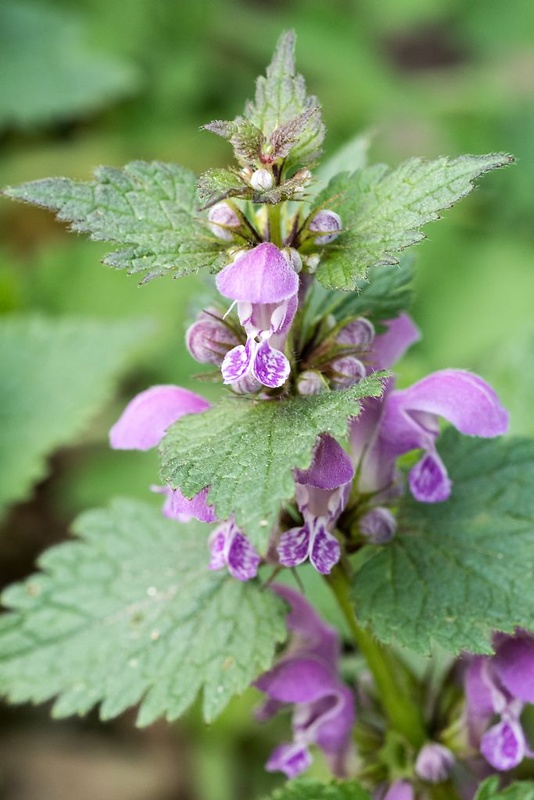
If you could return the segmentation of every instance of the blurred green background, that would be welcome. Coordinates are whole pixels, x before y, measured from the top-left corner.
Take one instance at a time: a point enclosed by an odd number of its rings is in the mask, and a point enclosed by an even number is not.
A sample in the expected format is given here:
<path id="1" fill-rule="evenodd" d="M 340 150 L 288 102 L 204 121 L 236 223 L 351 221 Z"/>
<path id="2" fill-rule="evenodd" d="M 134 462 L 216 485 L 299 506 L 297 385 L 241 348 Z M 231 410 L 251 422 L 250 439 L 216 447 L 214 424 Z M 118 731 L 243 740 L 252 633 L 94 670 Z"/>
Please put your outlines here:
<path id="1" fill-rule="evenodd" d="M 529 0 L 107 0 L 0 0 L 0 186 L 55 175 L 86 179 L 97 164 L 120 166 L 135 158 L 178 162 L 199 172 L 230 161 L 229 145 L 198 127 L 215 118 L 229 119 L 240 113 L 283 28 L 296 29 L 298 64 L 311 92 L 319 96 L 328 130 L 327 154 L 357 132 L 373 131 L 372 160 L 396 164 L 406 157 L 506 151 L 515 154 L 518 165 L 483 178 L 479 189 L 428 229 L 428 239 L 415 249 L 417 299 L 412 313 L 425 336 L 403 363 L 400 381 L 409 382 L 434 369 L 450 366 L 477 370 L 495 386 L 511 411 L 513 432 L 534 435 L 531 399 L 534 388 L 534 225 L 534 4 Z M 130 358 L 121 389 L 70 447 L 51 453 L 48 477 L 35 487 L 27 501 L 11 508 L 1 524 L 2 581 L 6 583 L 26 575 L 39 551 L 66 536 L 69 522 L 80 510 L 107 502 L 116 493 L 160 503 L 147 489 L 158 478 L 155 454 L 112 453 L 106 445 L 107 430 L 133 392 L 162 381 L 205 389 L 190 378 L 197 368 L 182 344 L 191 300 L 202 287 L 202 280 L 161 278 L 139 289 L 134 279 L 98 264 L 107 248 L 69 233 L 49 213 L 3 200 L 0 205 L 0 314 L 102 319 L 152 320 L 152 332 Z M 49 722 L 45 710 L 4 708 L 1 715 L 0 796 L 8 800 L 86 800 L 228 800 L 259 797 L 281 781 L 261 770 L 271 748 L 287 734 L 287 718 L 259 729 L 249 719 L 256 697 L 252 692 L 207 730 L 194 710 L 177 726 L 158 725 L 136 732 L 131 714 L 104 726 L 93 716 L 83 722 Z M 314 769 L 323 774 L 319 757 Z"/>

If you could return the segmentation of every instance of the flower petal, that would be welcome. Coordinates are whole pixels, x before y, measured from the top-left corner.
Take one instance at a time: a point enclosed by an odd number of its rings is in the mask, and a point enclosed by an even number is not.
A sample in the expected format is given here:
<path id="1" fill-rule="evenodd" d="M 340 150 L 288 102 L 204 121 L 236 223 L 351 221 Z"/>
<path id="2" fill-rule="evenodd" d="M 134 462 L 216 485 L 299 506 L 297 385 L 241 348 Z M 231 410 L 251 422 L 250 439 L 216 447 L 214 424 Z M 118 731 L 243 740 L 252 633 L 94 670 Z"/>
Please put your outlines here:
<path id="1" fill-rule="evenodd" d="M 163 508 L 163 512 L 165 516 L 171 519 L 175 519 L 181 522 L 186 522 L 193 518 L 197 519 L 203 522 L 210 523 L 217 520 L 213 507 L 207 503 L 208 486 L 192 498 L 185 497 L 179 489 L 173 489 L 169 487 L 162 487 L 152 486 L 151 490 L 166 495 L 166 499 Z"/>
<path id="2" fill-rule="evenodd" d="M 525 632 L 519 632 L 513 637 L 508 637 L 498 645 L 495 657 L 493 659 L 498 676 L 504 686 L 513 697 L 528 703 L 534 703 L 534 636 Z"/>
<path id="3" fill-rule="evenodd" d="M 414 791 L 412 785 L 408 782 L 403 780 L 401 781 L 395 781 L 390 787 L 382 800 L 414 800 Z"/>
<path id="4" fill-rule="evenodd" d="M 279 771 L 284 772 L 288 779 L 293 779 L 305 771 L 311 766 L 312 758 L 306 745 L 302 743 L 284 743 L 274 750 L 264 768 L 270 772 Z"/>
<path id="5" fill-rule="evenodd" d="M 452 483 L 448 476 L 445 466 L 436 452 L 427 452 L 415 465 L 409 472 L 409 483 L 411 492 L 415 499 L 421 502 L 431 503 L 442 502 L 448 499 L 451 493 Z"/>
<path id="6" fill-rule="evenodd" d="M 246 252 L 232 263 L 228 265 L 217 275 L 216 284 L 219 291 L 223 296 L 234 300 L 252 303 L 277 303 L 290 297 L 298 292 L 299 280 L 297 275 L 279 249 L 273 243 L 265 242 Z"/>
<path id="7" fill-rule="evenodd" d="M 161 385 L 152 387 L 136 396 L 126 407 L 119 419 L 111 429 L 109 434 L 111 447 L 115 449 L 126 449 L 147 450 L 158 445 L 168 427 L 186 414 L 199 413 L 210 407 L 210 403 L 198 395 L 180 387 L 169 385 Z"/>
<path id="8" fill-rule="evenodd" d="M 525 741 L 523 731 L 518 721 L 511 719 L 504 719 L 488 730 L 482 738 L 480 748 L 482 754 L 489 763 L 498 771 L 507 771 L 513 769 L 523 760 L 525 753 Z"/>
<path id="9" fill-rule="evenodd" d="M 228 352 L 224 358 L 221 365 L 221 371 L 224 383 L 227 384 L 233 383 L 244 377 L 248 372 L 252 358 L 253 350 L 251 343 L 247 342 L 247 345 L 238 345 Z"/>
<path id="10" fill-rule="evenodd" d="M 298 483 L 326 490 L 333 490 L 351 481 L 354 476 L 354 467 L 348 455 L 338 442 L 328 434 L 322 434 L 318 440 L 313 455 L 311 466 L 306 470 L 298 470 L 295 475 Z"/>
<path id="11" fill-rule="evenodd" d="M 254 578 L 257 574 L 259 564 L 261 560 L 260 556 L 244 534 L 239 531 L 235 531 L 228 551 L 227 558 L 228 572 L 235 578 L 241 581 L 246 581 Z"/>
<path id="12" fill-rule="evenodd" d="M 388 331 L 375 337 L 369 356 L 369 360 L 376 369 L 387 369 L 397 362 L 411 345 L 420 339 L 420 331 L 408 315 L 403 313 L 396 318 L 386 322 Z"/>
<path id="13" fill-rule="evenodd" d="M 316 529 L 310 555 L 310 560 L 313 566 L 322 574 L 329 574 L 334 565 L 338 562 L 341 556 L 341 548 L 339 543 L 335 537 L 322 525 L 318 525 Z"/>
<path id="14" fill-rule="evenodd" d="M 281 351 L 271 348 L 268 341 L 264 341 L 258 348 L 253 364 L 253 374 L 260 383 L 271 388 L 276 388 L 282 386 L 290 375 L 290 365 L 288 359 Z"/>
<path id="15" fill-rule="evenodd" d="M 307 560 L 310 541 L 310 530 L 307 524 L 302 527 L 295 527 L 285 532 L 281 537 L 277 547 L 280 562 L 283 566 L 290 567 L 295 567 Z"/>
<path id="16" fill-rule="evenodd" d="M 321 659 L 313 657 L 297 657 L 284 658 L 268 672 L 259 677 L 254 685 L 274 699 L 285 703 L 308 704 L 329 696 L 336 697 L 340 685 L 339 680 L 333 669 Z"/>
<path id="17" fill-rule="evenodd" d="M 291 606 L 291 610 L 287 617 L 286 622 L 288 630 L 295 634 L 294 641 L 291 647 L 291 655 L 301 653 L 311 656 L 316 656 L 329 664 L 334 671 L 340 654 L 339 638 L 336 630 L 322 620 L 313 607 L 301 593 L 288 586 L 280 584 L 273 584 L 271 588 Z"/>
<path id="18" fill-rule="evenodd" d="M 209 539 L 209 545 L 211 557 L 208 567 L 211 570 L 219 570 L 226 566 L 226 557 L 225 553 L 226 545 L 226 524 L 224 524 L 213 531 Z"/>

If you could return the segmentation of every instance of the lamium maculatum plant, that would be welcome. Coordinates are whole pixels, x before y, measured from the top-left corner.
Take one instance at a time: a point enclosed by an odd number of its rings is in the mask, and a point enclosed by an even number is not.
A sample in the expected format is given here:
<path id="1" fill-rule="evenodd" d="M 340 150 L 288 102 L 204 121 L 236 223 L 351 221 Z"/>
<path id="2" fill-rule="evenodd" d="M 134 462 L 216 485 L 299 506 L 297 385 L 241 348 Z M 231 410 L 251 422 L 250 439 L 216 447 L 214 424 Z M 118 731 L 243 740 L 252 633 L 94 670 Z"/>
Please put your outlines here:
<path id="1" fill-rule="evenodd" d="M 470 192 L 480 175 L 513 161 L 506 153 L 427 160 L 413 158 L 395 168 L 366 165 L 363 146 L 346 149 L 342 172 L 338 157 L 320 163 L 325 130 L 318 103 L 295 70 L 293 33 L 282 34 L 265 77 L 258 78 L 255 97 L 234 121 L 213 121 L 204 128 L 230 141 L 236 164 L 197 176 L 175 164 L 133 162 L 123 169 L 99 168 L 92 182 L 48 178 L 5 190 L 8 196 L 55 210 L 76 231 L 121 245 L 104 262 L 150 280 L 205 271 L 211 297 L 186 330 L 184 347 L 222 387 L 216 403 L 177 385 L 150 386 L 132 399 L 110 431 L 111 448 L 131 450 L 160 449 L 161 472 L 152 490 L 162 495 L 162 510 L 127 499 L 83 514 L 73 526 L 77 539 L 49 550 L 40 560 L 41 571 L 5 592 L 0 631 L 0 689 L 12 702 L 55 700 L 54 716 L 84 714 L 98 703 L 104 720 L 138 704 L 138 725 L 179 717 L 201 692 L 204 718 L 210 721 L 251 684 L 258 692 L 258 723 L 288 708 L 287 734 L 273 752 L 265 752 L 266 768 L 290 779 L 275 795 L 280 800 L 492 800 L 533 800 L 534 783 L 528 780 L 534 695 L 534 444 L 505 437 L 509 416 L 485 378 L 452 366 L 426 376 L 404 389 L 395 386 L 395 364 L 422 334 L 410 316 L 411 262 L 395 255 L 424 238 L 420 228 Z M 333 777 L 327 784 L 301 777 L 321 751 Z M 317 606 L 326 585 L 339 611 L 325 622 Z"/>

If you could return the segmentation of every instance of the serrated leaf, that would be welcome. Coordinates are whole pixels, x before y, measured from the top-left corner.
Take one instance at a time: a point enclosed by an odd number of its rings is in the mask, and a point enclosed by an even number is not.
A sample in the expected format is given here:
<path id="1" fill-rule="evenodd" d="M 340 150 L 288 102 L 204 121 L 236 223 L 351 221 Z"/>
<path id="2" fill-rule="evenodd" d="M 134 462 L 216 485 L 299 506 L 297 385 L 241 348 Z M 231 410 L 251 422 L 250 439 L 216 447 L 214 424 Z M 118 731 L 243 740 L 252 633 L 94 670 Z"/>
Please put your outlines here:
<path id="1" fill-rule="evenodd" d="M 244 116 L 270 140 L 278 128 L 285 127 L 286 132 L 292 128 L 300 128 L 295 142 L 286 153 L 291 152 L 291 162 L 305 164 L 315 160 L 320 154 L 325 131 L 316 97 L 307 95 L 304 78 L 295 71 L 295 34 L 291 31 L 283 33 L 278 41 L 273 58 L 266 72 L 266 76 L 261 76 L 257 79 L 255 101 L 247 103 Z M 300 126 L 302 119 L 297 119 L 306 114 L 305 126 Z"/>
<path id="2" fill-rule="evenodd" d="M 370 794 L 354 781 L 338 782 L 327 784 L 312 780 L 298 780 L 298 781 L 286 783 L 283 787 L 275 791 L 267 800 L 371 800 Z"/>
<path id="3" fill-rule="evenodd" d="M 147 334 L 148 326 L 137 321 L 116 323 L 68 319 L 52 320 L 36 317 L 4 317 L 0 322 L 0 370 L 2 377 L 0 384 L 0 510 L 11 502 L 23 499 L 32 484 L 46 473 L 45 455 L 75 439 L 110 395 L 117 379 Z"/>
<path id="4" fill-rule="evenodd" d="M 210 206 L 221 200 L 230 197 L 234 197 L 251 198 L 254 192 L 252 188 L 241 176 L 236 170 L 220 168 L 216 168 L 207 171 L 200 176 L 198 180 L 198 194 L 205 207 Z"/>
<path id="5" fill-rule="evenodd" d="M 474 181 L 486 171 L 512 163 L 512 157 L 503 153 L 480 156 L 464 156 L 454 159 L 442 158 L 432 161 L 412 158 L 393 170 L 383 164 L 368 167 L 351 174 L 347 172 L 336 175 L 315 200 L 316 207 L 329 207 L 341 216 L 343 231 L 335 241 L 324 248 L 316 276 L 324 287 L 331 289 L 353 290 L 370 267 L 397 263 L 396 253 L 420 241 L 424 236 L 420 229 L 425 224 L 439 218 L 439 212 L 450 207 L 474 188 Z"/>
<path id="6" fill-rule="evenodd" d="M 314 187 L 317 194 L 326 188 L 330 180 L 340 173 L 344 172 L 348 172 L 352 173 L 367 166 L 367 155 L 371 141 L 371 133 L 364 133 L 355 136 L 335 151 L 330 157 L 323 160 L 314 172 Z"/>
<path id="7" fill-rule="evenodd" d="M 370 273 L 367 281 L 359 281 L 356 293 L 342 293 L 323 289 L 317 282 L 313 287 L 313 294 L 308 301 L 307 316 L 316 316 L 320 318 L 331 313 L 338 322 L 357 316 L 365 316 L 372 322 L 378 332 L 384 328 L 383 322 L 397 317 L 400 313 L 409 309 L 413 298 L 413 258 L 402 256 L 399 265 L 385 266 Z"/>
<path id="8" fill-rule="evenodd" d="M 71 222 L 71 230 L 88 233 L 95 240 L 119 243 L 128 247 L 111 253 L 103 262 L 117 268 L 125 268 L 131 273 L 147 272 L 144 281 L 171 272 L 177 277 L 196 272 L 203 267 L 216 268 L 224 263 L 220 243 L 210 232 L 198 210 L 197 183 L 194 173 L 178 165 L 153 162 L 134 161 L 120 169 L 101 167 L 95 170 L 95 181 L 79 182 L 64 178 L 44 179 L 8 188 L 4 193 L 13 198 L 55 210 L 59 220 Z"/>
<path id="9" fill-rule="evenodd" d="M 346 436 L 347 418 L 359 412 L 358 398 L 382 393 L 381 376 L 375 375 L 346 391 L 332 392 L 317 396 L 266 401 L 262 400 L 253 401 L 243 398 L 228 398 L 202 414 L 185 416 L 169 429 L 161 445 L 161 475 L 165 483 L 178 487 L 189 497 L 210 486 L 208 501 L 213 504 L 220 520 L 234 514 L 237 523 L 261 551 L 265 551 L 271 531 L 280 511 L 280 505 L 294 495 L 293 468 L 308 468 L 314 444 L 319 433 L 327 432 L 335 436 Z"/>
<path id="10" fill-rule="evenodd" d="M 383 642 L 394 642 L 418 651 L 428 651 L 433 640 L 454 654 L 462 650 L 491 653 L 490 634 L 493 630 L 512 632 L 515 626 L 531 627 L 534 616 L 534 596 L 532 592 L 534 572 L 534 441 L 520 439 L 494 440 L 465 438 L 449 428 L 437 445 L 453 481 L 452 497 L 444 503 L 424 504 L 405 497 L 401 505 L 397 536 L 389 545 L 376 551 L 354 577 L 353 596 L 359 617 Z"/>
<path id="11" fill-rule="evenodd" d="M 85 33 L 82 20 L 46 5 L 29 2 L 4 0 L 0 5 L 0 73 L 3 78 L 0 88 L 0 127 L 27 127 L 69 119 L 97 110 L 130 94 L 138 88 L 140 76 L 131 64 L 122 59 L 92 48 L 84 43 Z"/>
<path id="12" fill-rule="evenodd" d="M 257 581 L 243 583 L 229 577 L 227 573 L 208 571 L 207 526 L 197 523 L 183 525 L 163 518 L 157 510 L 132 500 L 115 501 L 110 510 L 86 511 L 74 525 L 80 540 L 49 549 L 39 560 L 43 571 L 8 589 L 2 599 L 13 611 L 0 618 L 0 691 L 14 702 L 41 702 L 57 696 L 53 712 L 58 717 L 85 713 L 99 702 L 101 718 L 107 719 L 140 702 L 138 724 L 145 725 L 162 715 L 171 721 L 184 712 L 202 689 L 204 718 L 211 722 L 235 694 L 241 693 L 258 674 L 271 666 L 276 644 L 285 638 L 284 606 L 273 593 L 262 590 Z"/>
<path id="13" fill-rule="evenodd" d="M 499 792 L 499 778 L 494 776 L 486 780 L 480 787 L 474 799 L 475 800 L 534 800 L 534 782 L 530 781 L 514 783 L 510 786 Z"/>
<path id="14" fill-rule="evenodd" d="M 239 117 L 232 121 L 228 121 L 216 120 L 202 127 L 209 131 L 229 140 L 240 163 L 245 164 L 253 163 L 259 159 L 262 148 L 265 142 L 265 137 L 261 130 L 247 120 Z"/>

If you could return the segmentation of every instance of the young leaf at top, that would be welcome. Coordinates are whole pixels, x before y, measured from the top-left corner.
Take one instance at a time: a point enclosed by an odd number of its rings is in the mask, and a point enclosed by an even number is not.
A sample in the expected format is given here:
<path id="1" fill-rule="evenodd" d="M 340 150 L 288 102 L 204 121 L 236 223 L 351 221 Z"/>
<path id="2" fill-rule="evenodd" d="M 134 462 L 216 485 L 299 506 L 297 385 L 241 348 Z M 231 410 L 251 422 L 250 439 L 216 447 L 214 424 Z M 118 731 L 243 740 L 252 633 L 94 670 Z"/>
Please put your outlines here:
<path id="1" fill-rule="evenodd" d="M 265 800 L 371 800 L 370 794 L 354 781 L 338 782 L 333 782 L 329 784 L 320 783 L 313 780 L 296 780 L 288 783 L 281 788 L 276 790 Z"/>
<path id="2" fill-rule="evenodd" d="M 37 317 L 4 317 L 0 322 L 0 408 L 0 512 L 8 503 L 23 499 L 32 483 L 42 477 L 46 472 L 45 458 L 48 453 L 74 439 L 111 394 L 116 380 L 146 336 L 148 326 L 138 322 L 109 322 L 68 319 L 48 320 Z"/>
<path id="3" fill-rule="evenodd" d="M 179 488 L 187 496 L 193 496 L 209 485 L 208 501 L 214 505 L 218 517 L 223 520 L 234 514 L 237 525 L 241 527 L 260 551 L 264 552 L 282 503 L 294 495 L 293 468 L 307 469 L 317 436 L 324 432 L 341 437 L 347 435 L 347 417 L 357 415 L 359 411 L 358 398 L 380 395 L 382 388 L 380 376 L 374 375 L 346 391 L 330 392 L 317 396 L 253 402 L 240 398 L 229 398 L 203 413 L 184 416 L 170 428 L 161 444 L 161 475 L 164 482 Z"/>
<path id="4" fill-rule="evenodd" d="M 440 440 L 439 449 L 453 482 L 452 498 L 442 503 L 423 504 L 406 497 L 401 504 L 396 537 L 385 547 L 377 549 L 354 577 L 353 595 L 358 616 L 383 642 L 399 644 L 418 651 L 428 651 L 433 640 L 453 654 L 462 650 L 491 653 L 490 635 L 493 630 L 512 632 L 516 626 L 531 627 L 534 616 L 534 538 L 532 534 L 534 523 L 534 443 L 528 440 L 467 439 L 449 428 Z"/>
<path id="5" fill-rule="evenodd" d="M 106 256 L 104 263 L 117 268 L 125 268 L 131 273 L 147 272 L 143 282 L 170 272 L 176 277 L 196 272 L 205 266 L 215 270 L 224 263 L 220 242 L 210 232 L 199 212 L 195 173 L 177 165 L 134 161 L 120 169 L 101 167 L 95 170 L 95 181 L 79 182 L 64 178 L 44 179 L 9 188 L 4 192 L 10 197 L 57 211 L 58 220 L 71 222 L 71 230 L 89 233 L 92 239 L 117 243 L 127 246 Z"/>
<path id="6" fill-rule="evenodd" d="M 2 599 L 13 611 L 0 617 L 0 692 L 14 702 L 41 702 L 57 696 L 53 712 L 57 717 L 86 713 L 99 702 L 101 718 L 109 719 L 140 702 L 138 724 L 145 726 L 163 714 L 169 721 L 179 717 L 203 689 L 203 710 L 206 721 L 214 720 L 235 694 L 242 692 L 260 673 L 271 666 L 276 644 L 285 638 L 285 606 L 274 593 L 262 590 L 256 581 L 242 583 L 221 572 L 208 571 L 208 527 L 199 523 L 181 524 L 163 518 L 158 510 L 132 500 L 115 501 L 110 510 L 86 511 L 74 525 L 81 540 L 62 544 L 47 551 L 39 561 L 43 571 L 8 589 Z"/>
<path id="7" fill-rule="evenodd" d="M 511 156 L 502 153 L 479 156 L 463 156 L 455 159 L 441 158 L 431 162 L 416 158 L 410 159 L 395 169 L 382 165 L 374 165 L 352 173 L 345 172 L 335 176 L 316 199 L 314 205 L 318 208 L 329 208 L 341 216 L 343 231 L 334 242 L 324 249 L 317 271 L 317 277 L 324 287 L 331 289 L 354 290 L 371 266 L 394 264 L 398 261 L 394 254 L 420 241 L 425 236 L 419 229 L 428 222 L 439 219 L 439 212 L 450 207 L 474 188 L 474 180 L 489 170 L 509 164 L 513 161 Z"/>
<path id="8" fill-rule="evenodd" d="M 295 34 L 291 31 L 282 34 L 278 41 L 273 58 L 264 75 L 257 79 L 255 99 L 246 104 L 244 114 L 233 121 L 216 120 L 203 128 L 228 139 L 233 146 L 236 157 L 242 165 L 258 165 L 284 160 L 286 169 L 299 165 L 305 165 L 315 161 L 321 153 L 325 132 L 317 97 L 307 95 L 304 78 L 295 71 Z"/>

